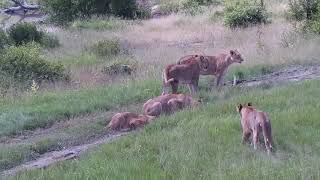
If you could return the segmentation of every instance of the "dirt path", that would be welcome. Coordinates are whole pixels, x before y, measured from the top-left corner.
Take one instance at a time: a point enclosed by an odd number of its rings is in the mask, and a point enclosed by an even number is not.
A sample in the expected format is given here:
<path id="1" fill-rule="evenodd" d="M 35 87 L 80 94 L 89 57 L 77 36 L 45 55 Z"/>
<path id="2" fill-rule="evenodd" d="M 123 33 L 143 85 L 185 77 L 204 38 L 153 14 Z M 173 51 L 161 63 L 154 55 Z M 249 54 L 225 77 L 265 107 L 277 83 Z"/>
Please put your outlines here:
<path id="1" fill-rule="evenodd" d="M 54 151 L 46 153 L 42 155 L 37 159 L 23 164 L 3 172 L 4 176 L 13 175 L 19 172 L 29 170 L 40 168 L 44 168 L 61 161 L 72 159 L 78 157 L 85 152 L 92 148 L 99 146 L 99 145 L 109 143 L 116 140 L 122 136 L 129 134 L 129 132 L 121 132 L 119 133 L 110 133 L 102 137 L 103 138 L 98 139 L 91 143 L 70 147 L 66 149 L 59 151 Z M 303 80 L 320 78 L 320 65 L 313 65 L 315 66 L 302 67 L 304 66 L 292 67 L 288 68 L 284 70 L 265 75 L 258 78 L 254 78 L 238 82 L 238 85 L 243 86 L 257 86 L 263 84 L 291 82 L 303 81 Z M 228 85 L 232 84 L 232 82 L 228 82 Z"/>
<path id="2" fill-rule="evenodd" d="M 128 134 L 128 132 L 121 132 L 117 133 L 109 134 L 99 139 L 98 139 L 92 143 L 71 147 L 67 149 L 59 151 L 54 151 L 43 154 L 42 156 L 37 159 L 23 164 L 15 167 L 2 173 L 5 176 L 11 176 L 16 174 L 19 172 L 24 171 L 41 168 L 45 168 L 49 166 L 58 162 L 67 160 L 72 159 L 78 157 L 85 152 L 89 151 L 88 150 L 103 144 L 109 143 L 123 136 Z"/>
<path id="3" fill-rule="evenodd" d="M 258 78 L 254 78 L 246 80 L 241 81 L 237 83 L 241 86 L 249 86 L 249 87 L 253 86 L 257 86 L 263 84 L 281 83 L 286 82 L 294 82 L 306 80 L 311 79 L 315 79 L 320 77 L 320 65 L 316 65 L 312 66 L 305 66 L 307 67 L 302 66 L 286 68 L 286 69 L 265 75 Z M 234 82 L 228 82 L 230 83 L 228 84 L 232 83 Z"/>

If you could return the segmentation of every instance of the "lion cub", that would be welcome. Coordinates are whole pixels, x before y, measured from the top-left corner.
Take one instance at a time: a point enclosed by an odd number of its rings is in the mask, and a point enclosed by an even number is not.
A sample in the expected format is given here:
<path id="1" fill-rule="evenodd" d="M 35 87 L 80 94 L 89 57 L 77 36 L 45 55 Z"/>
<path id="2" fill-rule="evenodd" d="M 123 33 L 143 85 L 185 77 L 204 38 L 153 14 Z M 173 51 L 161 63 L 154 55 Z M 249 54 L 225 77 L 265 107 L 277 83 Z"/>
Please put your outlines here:
<path id="1" fill-rule="evenodd" d="M 159 116 L 162 114 L 169 114 L 187 107 L 193 107 L 199 105 L 200 102 L 193 99 L 191 96 L 182 94 L 165 94 L 148 100 L 143 106 L 144 115 L 145 114 L 153 116 Z"/>
<path id="2" fill-rule="evenodd" d="M 198 89 L 198 83 L 201 69 L 203 71 L 204 71 L 208 68 L 209 64 L 208 59 L 203 56 L 194 56 L 190 58 L 189 59 L 188 63 L 184 64 L 171 64 L 167 66 L 166 67 L 163 71 L 162 75 L 163 85 L 163 90 L 162 95 L 170 93 L 169 92 L 169 87 L 171 86 L 173 95 L 174 94 L 178 92 L 177 91 L 179 83 L 187 84 L 190 92 L 191 94 L 195 93 Z"/>
<path id="3" fill-rule="evenodd" d="M 143 115 L 139 115 L 134 113 L 128 112 L 121 112 L 123 113 L 118 113 L 113 116 L 107 127 L 113 130 L 130 130 L 134 129 L 138 127 L 141 127 L 150 122 L 154 120 L 155 116 Z"/>
<path id="4" fill-rule="evenodd" d="M 267 150 L 268 154 L 270 154 L 272 147 L 273 142 L 271 128 L 271 123 L 266 112 L 264 112 L 254 109 L 251 105 L 251 103 L 246 104 L 248 105 L 244 105 L 240 104 L 236 106 L 236 110 L 240 113 L 241 119 L 242 131 L 243 129 L 242 143 L 245 143 L 249 138 L 252 133 L 253 135 L 253 139 L 254 149 L 258 148 L 257 147 L 257 144 L 259 140 L 259 136 L 262 130 L 263 137 L 264 135 L 265 146 Z"/>

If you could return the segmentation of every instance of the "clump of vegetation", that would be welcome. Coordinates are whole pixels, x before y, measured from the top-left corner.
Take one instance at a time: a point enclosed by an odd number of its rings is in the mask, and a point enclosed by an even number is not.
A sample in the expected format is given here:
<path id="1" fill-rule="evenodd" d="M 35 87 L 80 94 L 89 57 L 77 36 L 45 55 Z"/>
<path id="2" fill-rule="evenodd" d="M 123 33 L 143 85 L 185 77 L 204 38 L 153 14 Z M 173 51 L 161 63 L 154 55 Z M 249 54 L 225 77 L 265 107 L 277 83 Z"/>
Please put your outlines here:
<path id="1" fill-rule="evenodd" d="M 2 29 L 0 29 L 0 50 L 3 49 L 9 45 L 10 45 L 10 40 L 6 32 Z"/>
<path id="2" fill-rule="evenodd" d="M 290 0 L 289 2 L 289 6 L 290 8 L 288 12 L 288 18 L 291 20 L 298 21 L 302 22 L 302 27 L 301 29 L 306 32 L 311 32 L 315 33 L 320 34 L 320 19 L 319 21 L 320 15 L 320 1 L 318 0 Z"/>
<path id="3" fill-rule="evenodd" d="M 136 71 L 136 65 L 133 63 L 126 60 L 125 60 L 116 61 L 110 64 L 105 66 L 102 71 L 104 73 L 108 75 L 130 75 Z"/>
<path id="4" fill-rule="evenodd" d="M 45 8 L 44 10 L 50 15 L 50 19 L 55 23 L 63 25 L 68 23 L 76 19 L 82 19 L 89 18 L 96 15 L 98 16 L 103 15 L 109 15 L 107 16 L 113 15 L 119 17 L 132 19 L 137 18 L 145 18 L 150 16 L 150 11 L 138 6 L 135 0 L 98 0 L 100 1 L 94 0 L 72 0 L 74 1 L 66 0 L 42 0 Z"/>
<path id="5" fill-rule="evenodd" d="M 138 9 L 136 4 L 135 0 L 111 0 L 110 5 L 112 13 L 117 16 L 125 18 L 131 18 L 131 19 L 135 17 L 137 9 Z"/>
<path id="6" fill-rule="evenodd" d="M 30 23 L 18 23 L 10 28 L 9 31 L 9 35 L 10 37 L 16 45 L 19 45 L 33 41 L 40 43 L 41 40 L 44 35 L 44 33 L 40 31 L 38 31 L 36 26 L 34 24 Z"/>
<path id="7" fill-rule="evenodd" d="M 102 40 L 95 43 L 89 48 L 90 51 L 97 55 L 102 57 L 106 57 L 115 56 L 119 54 L 121 50 L 119 40 L 117 39 L 110 39 L 112 40 L 107 39 L 106 40 Z"/>
<path id="8" fill-rule="evenodd" d="M 224 21 L 227 26 L 231 28 L 242 27 L 247 27 L 251 25 L 266 23 L 269 21 L 268 18 L 269 17 L 267 12 L 264 6 L 260 4 L 254 2 L 254 3 L 247 1 L 234 1 L 232 0 L 227 2 L 226 5 L 224 16 Z"/>
<path id="9" fill-rule="evenodd" d="M 0 71 L 1 71 L 11 76 L 18 81 L 27 82 L 34 80 L 38 82 L 45 81 L 43 80 L 50 81 L 60 80 L 65 78 L 63 65 L 59 63 L 51 63 L 47 61 L 41 56 L 40 51 L 40 46 L 35 43 L 30 43 L 22 46 L 14 47 L 14 46 L 7 48 L 1 56 L 0 62 Z"/>
<path id="10" fill-rule="evenodd" d="M 45 47 L 48 48 L 52 48 L 56 47 L 60 45 L 58 38 L 55 36 L 38 30 L 36 26 L 34 24 L 25 22 L 26 23 L 20 23 L 11 27 L 9 30 L 9 35 L 10 39 L 14 42 L 15 45 L 20 45 L 34 41 L 35 42 L 39 43 Z M 0 32 L 0 36 L 4 36 L 5 35 L 1 35 L 2 33 Z"/>
<path id="11" fill-rule="evenodd" d="M 311 20 L 315 18 L 318 12 L 319 0 L 290 0 L 289 3 L 289 8 L 288 15 L 289 19 L 300 21 L 305 20 Z"/>

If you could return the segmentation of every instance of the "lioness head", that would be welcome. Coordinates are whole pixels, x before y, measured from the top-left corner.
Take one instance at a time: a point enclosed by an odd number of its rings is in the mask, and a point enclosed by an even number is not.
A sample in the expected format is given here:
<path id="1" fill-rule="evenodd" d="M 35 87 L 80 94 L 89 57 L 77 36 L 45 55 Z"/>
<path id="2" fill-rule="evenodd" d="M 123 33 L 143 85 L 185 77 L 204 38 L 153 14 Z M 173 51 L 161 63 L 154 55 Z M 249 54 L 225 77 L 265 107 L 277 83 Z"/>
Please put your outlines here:
<path id="1" fill-rule="evenodd" d="M 230 50 L 230 55 L 233 62 L 243 63 L 242 62 L 244 61 L 240 53 L 236 50 Z"/>
<path id="2" fill-rule="evenodd" d="M 209 62 L 207 58 L 203 56 L 198 57 L 200 58 L 200 68 L 205 71 L 207 71 L 209 68 Z"/>
<path id="3" fill-rule="evenodd" d="M 250 103 L 249 101 L 246 105 L 238 104 L 236 107 L 236 111 L 240 113 L 242 109 L 242 108 L 248 106 L 246 107 L 251 107 L 252 105 L 251 101 Z"/>

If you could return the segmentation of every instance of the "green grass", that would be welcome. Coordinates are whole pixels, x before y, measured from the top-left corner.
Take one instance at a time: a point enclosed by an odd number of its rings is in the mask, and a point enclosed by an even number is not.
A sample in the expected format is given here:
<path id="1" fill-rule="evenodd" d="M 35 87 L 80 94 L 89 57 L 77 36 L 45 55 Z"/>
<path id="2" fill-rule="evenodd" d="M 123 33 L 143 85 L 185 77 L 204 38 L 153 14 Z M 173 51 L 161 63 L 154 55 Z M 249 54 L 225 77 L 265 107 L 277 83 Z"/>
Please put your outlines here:
<path id="1" fill-rule="evenodd" d="M 129 21 L 119 19 L 115 18 L 91 18 L 93 19 L 81 20 L 77 20 L 73 22 L 72 27 L 81 29 L 85 29 L 102 30 L 114 30 L 123 29 L 125 28 L 130 24 Z"/>
<path id="2" fill-rule="evenodd" d="M 62 128 L 56 132 L 52 133 L 44 134 L 36 138 L 29 137 L 30 139 L 21 143 L 13 144 L 5 144 L 0 147 L 0 170 L 8 169 L 20 164 L 26 161 L 34 159 L 47 152 L 55 150 L 60 150 L 64 147 L 67 147 L 84 143 L 95 138 L 99 137 L 108 132 L 104 128 L 106 124 L 106 120 L 110 119 L 110 115 L 104 118 L 100 118 L 94 122 L 79 124 L 81 125 L 76 124 L 68 128 Z"/>
<path id="3" fill-rule="evenodd" d="M 0 99 L 0 137 L 6 135 L 15 134 L 20 132 L 23 130 L 31 130 L 36 128 L 49 126 L 55 122 L 68 119 L 74 116 L 100 111 L 105 111 L 118 108 L 125 105 L 143 101 L 150 97 L 160 94 L 159 82 L 154 80 L 147 80 L 143 82 L 132 81 L 125 84 L 84 89 L 53 92 L 46 92 L 33 95 L 10 99 Z"/>
<path id="4" fill-rule="evenodd" d="M 320 133 L 320 113 L 319 80 L 314 80 L 293 85 L 269 88 L 227 88 L 220 92 L 207 93 L 210 101 L 201 107 L 195 109 L 182 111 L 171 116 L 163 117 L 148 126 L 139 133 L 130 135 L 112 143 L 103 146 L 76 161 L 64 162 L 44 170 L 36 170 L 20 174 L 15 179 L 130 179 L 289 179 L 320 179 L 320 145 L 319 141 Z M 270 159 L 262 148 L 256 151 L 249 145 L 241 145 L 241 131 L 239 114 L 235 112 L 235 105 L 239 102 L 249 102 L 268 113 L 271 119 L 276 150 L 275 154 Z"/>

